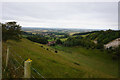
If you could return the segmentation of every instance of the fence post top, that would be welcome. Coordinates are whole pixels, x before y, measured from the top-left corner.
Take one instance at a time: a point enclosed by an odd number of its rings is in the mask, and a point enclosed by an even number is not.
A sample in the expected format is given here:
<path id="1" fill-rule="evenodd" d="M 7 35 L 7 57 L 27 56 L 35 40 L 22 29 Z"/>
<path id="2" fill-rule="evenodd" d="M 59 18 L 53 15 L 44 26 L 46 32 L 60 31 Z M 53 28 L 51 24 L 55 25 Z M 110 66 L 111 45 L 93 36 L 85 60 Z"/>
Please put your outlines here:
<path id="1" fill-rule="evenodd" d="M 32 60 L 30 58 L 25 61 L 33 62 L 32 61 Z"/>

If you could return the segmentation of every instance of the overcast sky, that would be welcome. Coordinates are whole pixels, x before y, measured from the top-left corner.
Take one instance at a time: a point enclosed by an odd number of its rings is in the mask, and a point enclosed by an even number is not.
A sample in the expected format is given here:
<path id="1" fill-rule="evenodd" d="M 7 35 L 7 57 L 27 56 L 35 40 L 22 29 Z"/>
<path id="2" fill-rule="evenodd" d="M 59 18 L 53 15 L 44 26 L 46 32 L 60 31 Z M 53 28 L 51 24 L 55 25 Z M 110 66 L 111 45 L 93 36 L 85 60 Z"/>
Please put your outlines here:
<path id="1" fill-rule="evenodd" d="M 41 2 L 37 3 L 29 2 L 30 3 L 26 2 L 21 3 L 13 2 L 4 2 L 2 5 L 2 18 L 3 22 L 9 21 L 13 21 L 13 20 L 18 22 L 21 26 L 26 27 L 33 27 L 50 28 L 72 28 L 89 29 L 118 29 L 118 3 L 116 2 Z"/>

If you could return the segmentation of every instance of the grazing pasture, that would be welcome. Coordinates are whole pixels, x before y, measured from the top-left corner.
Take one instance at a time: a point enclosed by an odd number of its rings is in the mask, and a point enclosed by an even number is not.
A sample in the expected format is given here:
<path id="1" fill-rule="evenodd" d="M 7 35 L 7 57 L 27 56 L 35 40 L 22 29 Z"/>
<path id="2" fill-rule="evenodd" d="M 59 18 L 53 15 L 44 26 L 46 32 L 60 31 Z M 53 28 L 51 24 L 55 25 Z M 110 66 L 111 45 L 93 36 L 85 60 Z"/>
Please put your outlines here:
<path id="1" fill-rule="evenodd" d="M 29 58 L 32 59 L 32 66 L 36 68 L 38 72 L 39 72 L 46 78 L 114 78 L 118 76 L 118 68 L 117 61 L 113 61 L 111 57 L 112 56 L 105 53 L 107 52 L 102 52 L 99 50 L 95 49 L 95 50 L 83 48 L 84 47 L 70 47 L 56 46 L 52 47 L 45 45 L 33 42 L 30 42 L 32 41 L 26 39 L 22 39 L 22 40 L 18 42 L 10 40 L 6 43 L 10 46 L 10 50 L 11 52 L 13 51 L 20 55 L 25 60 Z M 57 54 L 54 52 L 57 51 Z M 33 75 L 35 75 L 34 73 Z"/>

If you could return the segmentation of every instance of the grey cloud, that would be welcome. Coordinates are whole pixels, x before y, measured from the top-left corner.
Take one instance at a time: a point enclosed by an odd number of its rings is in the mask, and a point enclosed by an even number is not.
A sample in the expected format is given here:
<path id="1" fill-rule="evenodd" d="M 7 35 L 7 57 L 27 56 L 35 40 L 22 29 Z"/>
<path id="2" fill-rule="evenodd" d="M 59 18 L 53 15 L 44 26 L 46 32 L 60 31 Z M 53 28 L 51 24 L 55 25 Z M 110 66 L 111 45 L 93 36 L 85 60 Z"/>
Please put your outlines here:
<path id="1" fill-rule="evenodd" d="M 105 26 L 108 25 L 111 27 L 111 26 L 115 26 L 112 24 L 117 24 L 118 11 L 117 10 L 117 2 L 101 2 L 97 3 L 91 2 L 80 2 L 76 3 L 70 2 L 72 3 L 67 2 L 59 3 L 52 2 L 44 3 L 29 3 L 25 2 L 23 3 L 3 3 L 3 20 L 13 19 L 14 20 L 22 21 L 22 20 L 29 24 L 29 22 L 32 22 L 37 23 L 35 22 L 41 23 L 45 23 L 47 24 L 52 23 L 50 24 L 58 23 L 65 24 L 66 22 L 68 25 L 70 21 L 70 25 L 72 21 L 76 23 L 81 23 L 76 26 L 80 27 L 82 25 L 79 25 L 84 23 L 85 25 L 90 22 L 94 25 L 95 24 L 98 29 L 97 24 Z M 74 27 L 73 24 L 72 26 Z"/>

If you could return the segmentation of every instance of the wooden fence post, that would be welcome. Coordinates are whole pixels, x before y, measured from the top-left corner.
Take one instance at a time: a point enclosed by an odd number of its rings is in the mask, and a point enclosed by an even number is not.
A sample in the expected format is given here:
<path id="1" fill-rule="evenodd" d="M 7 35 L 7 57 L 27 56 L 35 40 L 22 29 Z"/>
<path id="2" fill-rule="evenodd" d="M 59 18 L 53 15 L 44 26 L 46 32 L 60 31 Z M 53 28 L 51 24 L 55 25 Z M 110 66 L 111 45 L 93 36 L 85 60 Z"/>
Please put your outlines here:
<path id="1" fill-rule="evenodd" d="M 24 64 L 24 78 L 31 78 L 31 61 L 33 61 L 29 59 L 25 61 Z"/>
<path id="2" fill-rule="evenodd" d="M 6 68 L 8 66 L 9 56 L 9 45 L 7 48 L 6 60 Z"/>

